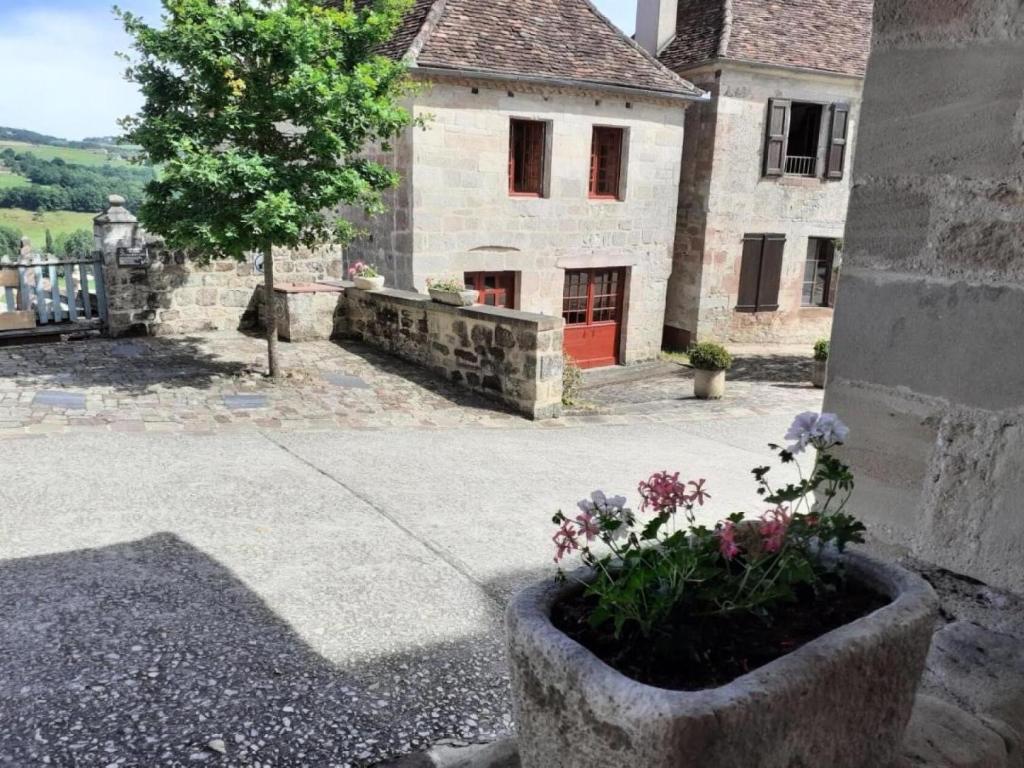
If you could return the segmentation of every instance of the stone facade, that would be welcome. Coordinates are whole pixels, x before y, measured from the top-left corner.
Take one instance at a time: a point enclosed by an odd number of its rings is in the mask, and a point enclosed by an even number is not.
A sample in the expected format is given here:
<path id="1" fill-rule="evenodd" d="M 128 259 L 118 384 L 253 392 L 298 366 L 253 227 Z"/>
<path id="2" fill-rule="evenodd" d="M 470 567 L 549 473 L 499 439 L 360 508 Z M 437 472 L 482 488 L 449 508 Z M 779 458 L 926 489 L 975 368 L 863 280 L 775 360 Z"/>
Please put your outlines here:
<path id="1" fill-rule="evenodd" d="M 455 307 L 435 302 L 423 294 L 391 289 L 369 292 L 347 286 L 338 316 L 336 335 L 357 337 L 362 341 L 432 370 L 444 378 L 501 401 L 532 418 L 538 419 L 554 417 L 561 413 L 563 358 L 562 349 L 563 321 L 559 318 L 485 306 Z"/>
<path id="2" fill-rule="evenodd" d="M 1020 503 L 1024 492 L 1024 359 L 1021 329 L 1024 325 L 1024 125 L 1020 103 L 1024 84 L 1024 23 L 1005 4 L 991 0 L 942 1 L 876 0 L 874 46 L 864 95 L 864 120 L 847 232 L 845 265 L 833 336 L 826 407 L 841 414 L 852 430 L 846 453 L 859 479 L 854 511 L 869 523 L 874 534 L 949 569 L 1020 592 L 1024 590 L 1024 523 Z"/>
<path id="3" fill-rule="evenodd" d="M 842 238 L 851 183 L 851 169 L 858 124 L 862 80 L 857 77 L 747 64 L 719 62 L 714 65 L 679 73 L 714 95 L 710 102 L 692 105 L 687 120 L 687 138 L 683 154 L 673 269 L 666 308 L 666 343 L 677 348 L 695 340 L 746 342 L 809 342 L 829 334 L 833 309 L 800 306 L 809 238 Z M 827 104 L 838 102 L 850 104 L 850 120 L 844 178 L 839 180 L 795 176 L 765 177 L 763 171 L 768 102 L 772 97 Z M 786 235 L 777 311 L 752 313 L 736 311 L 744 235 L 749 233 Z M 824 138 L 818 152 L 824 152 Z"/>
<path id="4" fill-rule="evenodd" d="M 655 357 L 659 351 L 667 281 L 670 270 L 686 102 L 586 90 L 446 79 L 428 83 L 409 106 L 415 115 L 427 118 L 427 129 L 411 129 L 395 145 L 385 161 L 404 175 L 403 185 L 390 195 L 391 212 L 367 224 L 369 235 L 346 249 L 346 261 L 368 260 L 382 267 L 391 285 L 406 289 L 423 289 L 427 277 L 475 271 L 507 271 L 515 273 L 518 310 L 561 317 L 565 269 L 620 266 L 627 269 L 626 307 L 620 342 L 621 362 L 628 363 Z M 512 197 L 508 192 L 510 118 L 548 121 L 546 196 L 539 198 Z M 621 200 L 594 200 L 587 198 L 593 126 L 620 126 L 626 130 L 624 193 Z"/>
<path id="5" fill-rule="evenodd" d="M 105 287 L 108 299 L 108 331 L 110 335 L 168 335 L 201 331 L 238 329 L 256 327 L 256 293 L 262 293 L 263 275 L 254 269 L 252 263 L 229 260 L 203 260 L 167 249 L 160 240 L 142 230 L 136 218 L 123 207 L 123 199 L 113 196 L 109 210 L 94 219 L 95 246 L 103 253 Z M 331 248 L 316 251 L 279 249 L 275 254 L 276 276 L 298 282 L 311 282 L 328 277 L 341 277 L 341 253 Z M 117 248 L 143 246 L 149 251 L 144 264 L 133 266 L 118 264 Z"/>

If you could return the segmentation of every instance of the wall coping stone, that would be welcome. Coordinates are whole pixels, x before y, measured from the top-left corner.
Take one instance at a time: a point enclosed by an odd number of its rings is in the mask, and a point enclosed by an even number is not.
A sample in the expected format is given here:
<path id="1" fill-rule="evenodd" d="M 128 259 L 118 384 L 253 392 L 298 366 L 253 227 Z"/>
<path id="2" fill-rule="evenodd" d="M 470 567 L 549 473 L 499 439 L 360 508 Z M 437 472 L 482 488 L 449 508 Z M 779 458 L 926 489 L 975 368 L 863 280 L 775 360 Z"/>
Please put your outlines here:
<path id="1" fill-rule="evenodd" d="M 345 290 L 342 286 L 326 284 L 327 283 L 275 283 L 274 288 L 275 293 L 293 294 L 312 293 L 341 293 Z"/>

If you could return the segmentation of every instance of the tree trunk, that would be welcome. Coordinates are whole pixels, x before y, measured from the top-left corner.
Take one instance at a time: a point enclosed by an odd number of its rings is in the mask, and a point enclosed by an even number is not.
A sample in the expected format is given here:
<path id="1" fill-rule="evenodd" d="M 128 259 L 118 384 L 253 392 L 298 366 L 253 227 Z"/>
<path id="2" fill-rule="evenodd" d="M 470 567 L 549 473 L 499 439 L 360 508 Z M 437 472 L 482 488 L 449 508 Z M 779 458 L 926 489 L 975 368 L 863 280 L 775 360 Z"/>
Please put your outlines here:
<path id="1" fill-rule="evenodd" d="M 268 246 L 264 249 L 263 256 L 264 286 L 266 314 L 265 323 L 268 353 L 268 374 L 273 379 L 280 379 L 281 373 L 278 356 L 278 329 L 276 309 L 276 296 L 274 290 L 274 268 L 272 247 Z"/>

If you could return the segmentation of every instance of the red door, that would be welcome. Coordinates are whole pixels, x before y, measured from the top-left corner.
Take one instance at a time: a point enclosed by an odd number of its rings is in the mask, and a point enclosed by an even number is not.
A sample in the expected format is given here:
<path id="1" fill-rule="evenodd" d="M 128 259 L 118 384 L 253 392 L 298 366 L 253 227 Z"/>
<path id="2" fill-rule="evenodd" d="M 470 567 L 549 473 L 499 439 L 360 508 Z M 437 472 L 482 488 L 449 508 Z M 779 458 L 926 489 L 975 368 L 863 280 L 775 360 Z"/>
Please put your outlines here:
<path id="1" fill-rule="evenodd" d="M 565 351 L 582 369 L 617 364 L 619 360 L 619 346 L 625 278 L 625 269 L 566 270 L 563 297 L 563 317 L 565 321 Z"/>

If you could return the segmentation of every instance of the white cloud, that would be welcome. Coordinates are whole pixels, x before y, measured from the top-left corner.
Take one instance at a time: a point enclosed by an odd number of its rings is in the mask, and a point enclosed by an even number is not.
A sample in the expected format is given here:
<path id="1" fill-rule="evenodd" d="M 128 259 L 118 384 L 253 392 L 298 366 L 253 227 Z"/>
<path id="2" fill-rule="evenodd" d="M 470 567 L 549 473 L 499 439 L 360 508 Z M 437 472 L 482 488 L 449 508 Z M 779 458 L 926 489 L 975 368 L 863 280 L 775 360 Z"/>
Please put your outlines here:
<path id="1" fill-rule="evenodd" d="M 115 52 L 128 50 L 129 41 L 106 2 L 93 10 L 66 10 L 46 9 L 0 10 L 0 125 L 24 128 L 71 139 L 118 133 L 115 120 L 137 109 L 142 101 L 135 86 L 123 80 L 124 62 L 115 56 Z"/>

